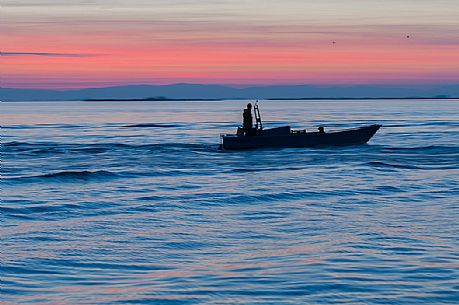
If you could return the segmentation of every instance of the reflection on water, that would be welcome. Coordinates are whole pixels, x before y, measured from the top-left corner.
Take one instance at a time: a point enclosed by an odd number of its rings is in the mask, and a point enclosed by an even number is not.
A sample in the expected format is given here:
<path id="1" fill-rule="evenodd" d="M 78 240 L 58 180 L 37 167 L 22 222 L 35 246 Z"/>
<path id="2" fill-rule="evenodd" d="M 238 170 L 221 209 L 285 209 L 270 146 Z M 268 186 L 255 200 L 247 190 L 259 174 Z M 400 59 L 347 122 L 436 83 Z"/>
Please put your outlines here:
<path id="1" fill-rule="evenodd" d="M 279 126 L 288 122 L 292 127 L 312 129 L 322 124 L 329 130 L 374 123 L 385 125 L 367 145 L 343 148 L 266 150 L 237 152 L 218 152 L 218 133 L 234 131 L 240 120 L 245 101 L 205 102 L 156 102 L 108 103 L 68 102 L 2 103 L 2 201 L 0 206 L 3 229 L 0 233 L 2 244 L 2 299 L 5 303 L 62 304 L 297 304 L 301 303 L 346 304 L 454 304 L 459 297 L 458 271 L 459 161 L 459 105 L 457 101 L 405 101 L 261 102 L 261 109 L 266 125 Z"/>

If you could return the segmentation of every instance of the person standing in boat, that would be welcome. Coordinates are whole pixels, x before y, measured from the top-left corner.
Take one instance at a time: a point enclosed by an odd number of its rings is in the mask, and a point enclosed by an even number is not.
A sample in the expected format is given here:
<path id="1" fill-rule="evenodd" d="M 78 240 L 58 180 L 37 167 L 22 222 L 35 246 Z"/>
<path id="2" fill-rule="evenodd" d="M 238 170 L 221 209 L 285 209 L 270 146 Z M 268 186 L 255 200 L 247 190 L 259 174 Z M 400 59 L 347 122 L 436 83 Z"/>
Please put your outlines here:
<path id="1" fill-rule="evenodd" d="M 252 135 L 253 133 L 253 125 L 252 108 L 252 104 L 248 102 L 246 110 L 245 108 L 243 114 L 243 130 L 245 135 Z"/>

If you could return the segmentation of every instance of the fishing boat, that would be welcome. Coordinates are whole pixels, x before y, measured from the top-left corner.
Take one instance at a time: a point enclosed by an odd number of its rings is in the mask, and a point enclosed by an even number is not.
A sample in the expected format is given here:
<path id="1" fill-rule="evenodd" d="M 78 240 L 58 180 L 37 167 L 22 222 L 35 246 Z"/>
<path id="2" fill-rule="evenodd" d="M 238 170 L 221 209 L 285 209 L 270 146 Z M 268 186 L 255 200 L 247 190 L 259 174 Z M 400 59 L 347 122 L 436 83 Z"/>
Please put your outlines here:
<path id="1" fill-rule="evenodd" d="M 239 127 L 236 134 L 222 134 L 220 148 L 223 150 L 243 150 L 263 148 L 293 148 L 316 147 L 337 146 L 358 145 L 367 143 L 382 126 L 377 124 L 331 132 L 326 132 L 324 127 L 319 127 L 318 131 L 310 132 L 305 130 L 292 130 L 289 126 L 285 126 L 267 129 L 263 128 L 258 104 L 256 103 L 254 107 L 254 112 L 256 121 L 255 127 L 249 130 Z"/>

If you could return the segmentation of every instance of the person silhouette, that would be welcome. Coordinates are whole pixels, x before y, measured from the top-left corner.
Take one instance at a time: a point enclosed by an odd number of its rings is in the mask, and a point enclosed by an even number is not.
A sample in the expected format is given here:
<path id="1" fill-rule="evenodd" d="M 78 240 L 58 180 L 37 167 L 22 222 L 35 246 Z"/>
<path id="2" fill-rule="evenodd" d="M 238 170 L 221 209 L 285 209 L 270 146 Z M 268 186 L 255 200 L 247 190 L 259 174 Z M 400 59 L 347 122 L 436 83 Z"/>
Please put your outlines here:
<path id="1" fill-rule="evenodd" d="M 252 104 L 248 102 L 246 110 L 245 108 L 243 112 L 243 130 L 246 136 L 247 135 L 252 135 L 253 133 L 253 125 L 252 108 Z"/>

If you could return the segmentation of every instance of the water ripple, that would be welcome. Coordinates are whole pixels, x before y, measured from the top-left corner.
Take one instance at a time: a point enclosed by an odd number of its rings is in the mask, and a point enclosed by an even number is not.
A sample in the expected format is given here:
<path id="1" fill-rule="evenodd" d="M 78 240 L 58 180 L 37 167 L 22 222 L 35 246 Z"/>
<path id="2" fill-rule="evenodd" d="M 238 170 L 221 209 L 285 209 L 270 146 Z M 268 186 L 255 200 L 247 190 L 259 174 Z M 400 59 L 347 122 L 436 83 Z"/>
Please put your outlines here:
<path id="1" fill-rule="evenodd" d="M 29 103 L 35 114 L 23 115 L 12 102 L 2 108 L 15 114 L 13 123 L 2 127 L 2 200 L 0 204 L 2 255 L 1 273 L 2 301 L 6 304 L 371 304 L 456 304 L 459 297 L 458 195 L 459 157 L 459 126 L 454 118 L 459 111 L 458 103 L 437 101 L 359 102 L 284 102 L 281 112 L 276 102 L 266 102 L 267 125 L 279 126 L 285 122 L 310 130 L 317 125 L 325 125 L 327 130 L 352 127 L 357 124 L 380 123 L 385 125 L 367 145 L 340 148 L 308 149 L 269 149 L 257 151 L 218 152 L 218 134 L 235 129 L 244 100 L 225 103 L 136 103 L 127 108 L 118 102 L 100 109 L 89 103 Z"/>

